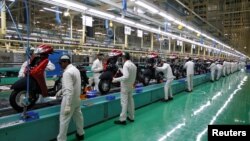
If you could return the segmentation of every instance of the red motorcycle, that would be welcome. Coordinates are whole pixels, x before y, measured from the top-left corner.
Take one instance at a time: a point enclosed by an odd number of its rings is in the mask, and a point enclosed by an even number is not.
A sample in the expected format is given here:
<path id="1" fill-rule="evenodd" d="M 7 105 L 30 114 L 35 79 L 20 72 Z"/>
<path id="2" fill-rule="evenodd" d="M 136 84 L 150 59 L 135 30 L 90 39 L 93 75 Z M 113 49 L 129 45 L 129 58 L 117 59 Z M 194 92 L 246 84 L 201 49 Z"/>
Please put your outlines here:
<path id="1" fill-rule="evenodd" d="M 118 77 L 122 76 L 122 74 L 118 67 L 117 63 L 118 59 L 122 54 L 122 52 L 118 50 L 113 50 L 111 51 L 113 52 L 109 53 L 109 57 L 104 65 L 104 69 L 103 73 L 99 76 L 100 81 L 98 85 L 99 90 L 102 95 L 106 94 L 110 91 L 111 85 L 115 86 L 116 87 L 120 87 L 120 83 L 119 82 L 115 83 L 112 83 L 113 76 L 114 77 Z"/>
<path id="2" fill-rule="evenodd" d="M 145 71 L 140 71 L 139 74 L 139 82 L 140 80 L 143 84 L 145 86 L 149 85 L 150 81 L 153 79 L 154 79 L 159 83 L 163 82 L 164 75 L 163 72 L 156 71 L 155 67 L 154 69 L 154 65 L 155 65 L 159 66 L 160 62 L 160 58 L 157 53 L 153 53 L 155 52 L 151 53 L 147 56 L 146 64 L 144 68 L 142 69 Z"/>
<path id="3" fill-rule="evenodd" d="M 40 95 L 44 96 L 42 97 L 55 96 L 57 92 L 61 89 L 61 83 L 60 79 L 56 80 L 53 88 L 48 89 L 46 85 L 44 73 L 47 65 L 49 61 L 48 59 L 49 55 L 53 53 L 53 49 L 51 46 L 47 45 L 41 45 L 39 46 L 38 46 L 35 54 L 30 58 L 29 71 L 29 79 L 27 79 L 27 70 L 26 73 L 26 77 L 20 79 L 14 83 L 11 87 L 13 90 L 9 98 L 10 105 L 17 111 L 19 112 L 23 111 L 23 108 L 26 107 L 28 109 L 34 106 L 36 101 L 39 97 L 39 95 Z M 28 98 L 26 98 L 27 89 L 27 85 L 29 81 L 29 89 Z M 26 100 L 26 104 L 24 104 L 24 99 Z"/>

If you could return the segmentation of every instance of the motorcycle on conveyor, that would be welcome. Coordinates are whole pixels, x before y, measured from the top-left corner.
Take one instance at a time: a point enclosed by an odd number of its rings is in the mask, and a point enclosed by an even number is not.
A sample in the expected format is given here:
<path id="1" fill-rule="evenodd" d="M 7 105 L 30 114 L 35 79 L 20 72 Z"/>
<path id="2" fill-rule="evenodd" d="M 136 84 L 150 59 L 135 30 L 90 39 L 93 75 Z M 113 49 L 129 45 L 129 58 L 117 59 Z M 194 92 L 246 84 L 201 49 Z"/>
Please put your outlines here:
<path id="1" fill-rule="evenodd" d="M 146 64 L 143 72 L 141 72 L 142 74 L 140 78 L 141 79 L 144 86 L 150 85 L 149 84 L 151 80 L 151 79 L 155 79 L 157 83 L 159 83 L 163 82 L 164 76 L 163 72 L 158 72 L 154 67 L 155 64 L 161 64 L 159 63 L 160 59 L 158 55 L 159 54 L 154 53 L 150 53 L 152 54 L 148 55 L 148 59 L 146 60 Z M 142 80 L 141 78 L 142 76 Z"/>
<path id="2" fill-rule="evenodd" d="M 109 57 L 104 65 L 104 69 L 102 73 L 99 78 L 100 80 L 98 84 L 98 87 L 101 94 L 103 95 L 107 94 L 110 90 L 112 85 L 116 87 L 120 87 L 120 82 L 112 83 L 112 79 L 115 77 L 119 77 L 123 75 L 122 74 L 118 67 L 117 62 L 119 57 L 122 56 L 122 52 L 118 50 L 113 50 L 111 51 L 113 52 L 109 53 Z"/>
<path id="3" fill-rule="evenodd" d="M 27 70 L 26 73 L 26 77 L 22 78 L 18 80 L 11 86 L 12 92 L 9 98 L 10 105 L 18 112 L 22 112 L 25 106 L 28 109 L 32 108 L 35 104 L 41 94 L 44 97 L 51 97 L 56 96 L 56 94 L 62 87 L 61 81 L 61 77 L 58 78 L 55 82 L 52 88 L 47 87 L 44 75 L 45 69 L 49 61 L 48 59 L 49 55 L 53 53 L 53 49 L 51 46 L 47 45 L 41 45 L 36 48 L 35 55 L 34 55 L 30 58 L 29 71 L 29 80 L 27 78 Z M 78 66 L 78 70 L 79 69 L 81 74 L 82 84 L 88 82 L 88 79 L 86 75 L 86 70 L 81 67 L 80 69 Z M 27 88 L 27 83 L 29 82 L 29 89 L 28 98 L 26 98 Z"/>

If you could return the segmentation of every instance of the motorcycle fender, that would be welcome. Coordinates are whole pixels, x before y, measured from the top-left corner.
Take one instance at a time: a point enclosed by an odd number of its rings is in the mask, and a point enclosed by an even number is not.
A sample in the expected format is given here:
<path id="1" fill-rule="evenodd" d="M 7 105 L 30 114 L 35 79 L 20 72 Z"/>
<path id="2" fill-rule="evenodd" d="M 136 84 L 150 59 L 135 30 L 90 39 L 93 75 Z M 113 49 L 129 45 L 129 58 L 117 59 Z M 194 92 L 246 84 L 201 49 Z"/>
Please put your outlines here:
<path id="1" fill-rule="evenodd" d="M 113 78 L 112 73 L 111 71 L 105 71 L 107 72 L 103 72 L 100 76 L 99 79 L 106 80 L 112 80 L 112 76 Z"/>
<path id="2" fill-rule="evenodd" d="M 147 69 L 142 73 L 146 76 L 151 76 L 152 74 L 151 70 L 149 69 Z"/>
<path id="3" fill-rule="evenodd" d="M 27 88 L 27 77 L 23 77 L 25 78 L 22 78 L 16 81 L 11 87 L 11 89 L 20 90 L 28 89 Z M 30 78 L 30 82 L 29 80 L 30 85 L 29 86 L 30 90 L 38 90 L 37 84 L 35 80 L 31 77 Z"/>

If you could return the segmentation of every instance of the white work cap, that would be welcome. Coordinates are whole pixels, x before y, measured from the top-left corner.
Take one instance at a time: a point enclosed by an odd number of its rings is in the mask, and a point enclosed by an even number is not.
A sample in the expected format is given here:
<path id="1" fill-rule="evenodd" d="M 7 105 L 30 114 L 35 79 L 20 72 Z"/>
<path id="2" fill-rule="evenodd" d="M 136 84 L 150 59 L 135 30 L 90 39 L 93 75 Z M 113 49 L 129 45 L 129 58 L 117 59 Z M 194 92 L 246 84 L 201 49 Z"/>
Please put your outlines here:
<path id="1" fill-rule="evenodd" d="M 60 58 L 60 60 L 70 60 L 70 59 L 69 55 L 62 55 Z"/>

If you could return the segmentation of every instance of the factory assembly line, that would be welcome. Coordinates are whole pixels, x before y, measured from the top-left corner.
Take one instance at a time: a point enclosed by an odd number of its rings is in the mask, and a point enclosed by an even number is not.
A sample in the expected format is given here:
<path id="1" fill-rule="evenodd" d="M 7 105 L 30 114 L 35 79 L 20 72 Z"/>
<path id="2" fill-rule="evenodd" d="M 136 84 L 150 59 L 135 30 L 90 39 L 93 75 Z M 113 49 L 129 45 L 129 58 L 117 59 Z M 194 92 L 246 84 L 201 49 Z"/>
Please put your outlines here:
<path id="1" fill-rule="evenodd" d="M 54 52 L 52 47 L 48 45 L 41 45 L 36 48 L 37 52 L 31 56 L 30 60 L 30 64 L 26 71 L 26 77 L 24 77 L 15 82 L 10 88 L 11 89 L 11 93 L 9 97 L 9 102 L 10 106 L 18 112 L 22 112 L 24 108 L 30 109 L 34 106 L 38 99 L 40 94 L 43 98 L 49 97 L 57 97 L 57 99 L 60 99 L 58 93 L 61 89 L 61 76 L 54 80 L 54 85 L 50 88 L 48 88 L 45 81 L 44 74 L 45 69 L 48 62 L 48 58 L 49 54 L 53 54 Z M 121 56 L 122 52 L 118 50 L 113 50 L 109 53 L 109 57 L 105 65 L 104 70 L 100 76 L 100 81 L 98 85 L 100 91 L 100 95 L 104 95 L 108 94 L 112 86 L 114 90 L 120 89 L 114 87 L 120 87 L 119 83 L 112 83 L 112 78 L 122 76 L 121 72 L 118 65 L 118 60 Z M 155 79 L 155 83 L 162 83 L 164 79 L 163 77 L 163 73 L 155 70 L 154 65 L 159 66 L 161 58 L 158 54 L 153 52 L 148 54 L 145 62 L 140 62 L 143 64 L 137 64 L 137 72 L 136 83 L 141 85 L 141 83 L 145 86 L 149 85 L 150 81 Z M 169 58 L 170 65 L 173 69 L 173 73 L 177 80 L 185 77 L 185 69 L 183 68 L 185 61 L 188 58 L 182 60 L 176 56 Z M 78 65 L 77 68 L 79 69 L 81 76 L 82 93 L 82 97 L 86 97 L 87 92 L 92 90 L 94 85 L 93 82 L 90 85 L 86 70 L 84 66 Z M 198 57 L 194 59 L 196 65 L 195 70 L 196 75 L 204 74 L 209 72 L 209 67 L 212 60 L 205 60 L 201 61 Z M 28 99 L 25 98 L 27 86 L 27 82 L 31 83 L 29 84 L 29 94 Z M 29 80 L 27 80 L 27 74 L 29 69 Z M 217 64 L 223 64 L 218 60 Z M 237 68 L 241 68 L 239 65 Z M 52 103 L 48 105 L 53 105 Z"/>
<path id="2" fill-rule="evenodd" d="M 214 0 L 193 1 L 177 0 L 74 0 L 1 0 L 0 5 L 0 117 L 0 141 L 48 141 L 52 140 L 65 141 L 81 140 L 96 141 L 100 140 L 131 141 L 145 140 L 196 141 L 216 139 L 211 137 L 211 129 L 217 127 L 226 128 L 225 124 L 230 124 L 238 126 L 226 126 L 231 129 L 241 129 L 241 125 L 249 125 L 249 80 L 250 64 L 248 36 L 250 32 L 247 12 L 250 5 L 250 0 L 233 1 L 229 0 L 220 1 Z"/>

